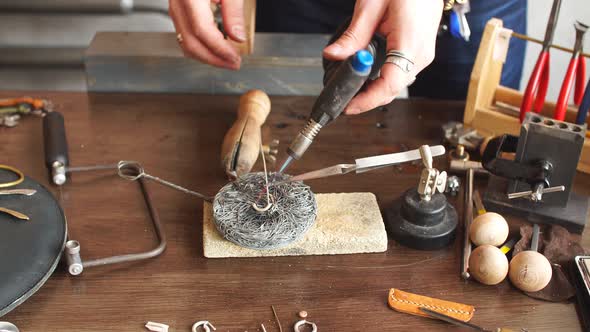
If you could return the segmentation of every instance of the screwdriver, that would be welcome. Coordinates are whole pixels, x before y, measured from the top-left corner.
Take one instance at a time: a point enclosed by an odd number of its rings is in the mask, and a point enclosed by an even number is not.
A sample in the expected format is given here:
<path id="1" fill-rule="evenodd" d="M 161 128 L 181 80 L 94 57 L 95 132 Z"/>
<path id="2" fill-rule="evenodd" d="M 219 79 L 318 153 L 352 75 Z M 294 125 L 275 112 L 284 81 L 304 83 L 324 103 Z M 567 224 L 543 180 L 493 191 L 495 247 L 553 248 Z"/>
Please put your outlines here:
<path id="1" fill-rule="evenodd" d="M 283 173 L 292 162 L 301 158 L 321 129 L 334 120 L 341 114 L 350 101 L 358 92 L 369 78 L 374 61 L 373 54 L 366 50 L 360 50 L 346 60 L 341 62 L 336 69 L 332 71 L 332 75 L 327 80 L 325 86 L 313 105 L 311 114 L 307 123 L 293 141 L 287 150 L 288 156 L 280 168 L 279 173 Z"/>

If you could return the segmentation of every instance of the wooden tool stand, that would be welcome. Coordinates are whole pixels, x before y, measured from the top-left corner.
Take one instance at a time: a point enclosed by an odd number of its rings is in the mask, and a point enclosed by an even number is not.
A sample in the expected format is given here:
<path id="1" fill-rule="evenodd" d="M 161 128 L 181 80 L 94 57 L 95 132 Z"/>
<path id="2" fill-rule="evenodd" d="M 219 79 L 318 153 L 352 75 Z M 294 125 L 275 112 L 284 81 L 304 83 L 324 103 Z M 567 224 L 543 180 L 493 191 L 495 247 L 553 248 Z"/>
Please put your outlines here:
<path id="1" fill-rule="evenodd" d="M 485 136 L 495 136 L 503 134 L 519 135 L 521 125 L 519 119 L 519 112 L 523 97 L 519 91 L 499 85 L 504 62 L 506 58 L 510 38 L 514 37 L 512 31 L 504 28 L 501 20 L 493 18 L 488 21 L 485 28 L 471 76 L 463 121 L 466 126 L 476 129 L 479 133 Z M 590 174 L 590 140 L 586 139 L 582 150 L 582 154 L 577 169 L 582 172 Z M 551 118 L 555 107 L 555 102 L 545 102 L 541 115 Z M 574 123 L 578 107 L 569 107 L 566 116 L 566 122 Z M 590 137 L 590 131 L 585 136 Z M 561 79 L 559 76 L 552 79 Z M 590 125 L 590 121 L 586 122 Z"/>
<path id="2" fill-rule="evenodd" d="M 504 137 L 491 140 L 483 154 L 482 163 L 492 174 L 483 198 L 487 208 L 492 211 L 520 216 L 536 223 L 559 224 L 576 233 L 581 233 L 584 229 L 589 208 L 588 197 L 571 192 L 576 169 L 590 174 L 590 143 L 587 130 L 588 125 L 574 125 L 577 109 L 569 108 L 566 115 L 566 122 L 551 119 L 556 103 L 545 102 L 541 114 L 528 113 L 523 123 L 519 121 L 520 107 L 523 97 L 519 91 L 500 86 L 500 78 L 512 31 L 502 28 L 502 20 L 492 19 L 486 25 L 471 77 L 464 116 L 465 125 L 474 128 L 483 136 Z M 565 186 L 565 191 L 543 194 L 541 201 L 532 194 L 530 199 L 522 198 L 509 199 L 508 195 L 531 190 L 547 188 L 553 186 Z M 505 152 L 510 153 L 514 157 L 505 157 Z"/>

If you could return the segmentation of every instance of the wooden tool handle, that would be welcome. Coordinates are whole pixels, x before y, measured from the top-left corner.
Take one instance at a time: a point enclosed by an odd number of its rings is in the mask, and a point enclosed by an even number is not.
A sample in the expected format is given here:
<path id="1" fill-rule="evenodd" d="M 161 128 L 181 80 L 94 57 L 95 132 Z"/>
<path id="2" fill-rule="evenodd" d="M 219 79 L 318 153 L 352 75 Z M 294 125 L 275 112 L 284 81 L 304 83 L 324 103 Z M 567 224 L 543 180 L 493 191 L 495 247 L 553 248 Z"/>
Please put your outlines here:
<path id="1" fill-rule="evenodd" d="M 267 94 L 260 90 L 252 90 L 245 93 L 240 99 L 236 120 L 225 136 L 222 146 L 221 154 L 222 166 L 229 178 L 233 180 L 243 174 L 250 172 L 260 153 L 261 137 L 261 128 L 270 112 L 270 100 Z"/>

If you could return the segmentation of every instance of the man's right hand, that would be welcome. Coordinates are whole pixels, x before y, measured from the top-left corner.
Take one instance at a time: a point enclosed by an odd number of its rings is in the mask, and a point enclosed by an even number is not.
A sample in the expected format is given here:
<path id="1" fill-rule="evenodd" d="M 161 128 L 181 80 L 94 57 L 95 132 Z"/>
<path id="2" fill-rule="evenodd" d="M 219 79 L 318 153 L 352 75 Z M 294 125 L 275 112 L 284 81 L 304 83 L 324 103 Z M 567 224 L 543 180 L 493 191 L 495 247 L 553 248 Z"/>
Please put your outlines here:
<path id="1" fill-rule="evenodd" d="M 184 52 L 188 56 L 218 67 L 236 70 L 240 68 L 241 58 L 236 50 L 218 29 L 210 7 L 210 3 L 222 3 L 221 9 L 223 20 L 224 30 L 231 39 L 237 42 L 244 42 L 246 39 L 243 15 L 243 0 L 169 0 L 169 12 L 174 24 L 177 33 L 181 35 L 181 40 L 180 44 Z"/>

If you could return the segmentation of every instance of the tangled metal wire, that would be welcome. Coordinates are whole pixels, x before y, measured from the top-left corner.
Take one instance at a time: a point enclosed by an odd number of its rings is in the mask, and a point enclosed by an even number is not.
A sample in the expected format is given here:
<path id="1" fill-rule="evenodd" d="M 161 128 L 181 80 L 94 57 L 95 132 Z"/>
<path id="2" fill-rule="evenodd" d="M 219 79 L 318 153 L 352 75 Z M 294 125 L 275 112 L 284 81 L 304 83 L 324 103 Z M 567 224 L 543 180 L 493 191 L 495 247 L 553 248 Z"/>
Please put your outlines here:
<path id="1" fill-rule="evenodd" d="M 247 174 L 223 187 L 216 195 L 213 204 L 213 213 L 215 225 L 224 238 L 243 247 L 255 249 L 276 249 L 287 245 L 295 241 L 305 234 L 315 221 L 317 213 L 317 204 L 313 193 L 308 186 L 300 182 L 282 182 L 284 176 L 277 173 L 270 174 L 269 190 L 272 201 L 272 207 L 266 211 L 258 211 L 254 209 L 253 202 L 263 207 L 267 202 L 265 177 L 263 172 Z"/>

